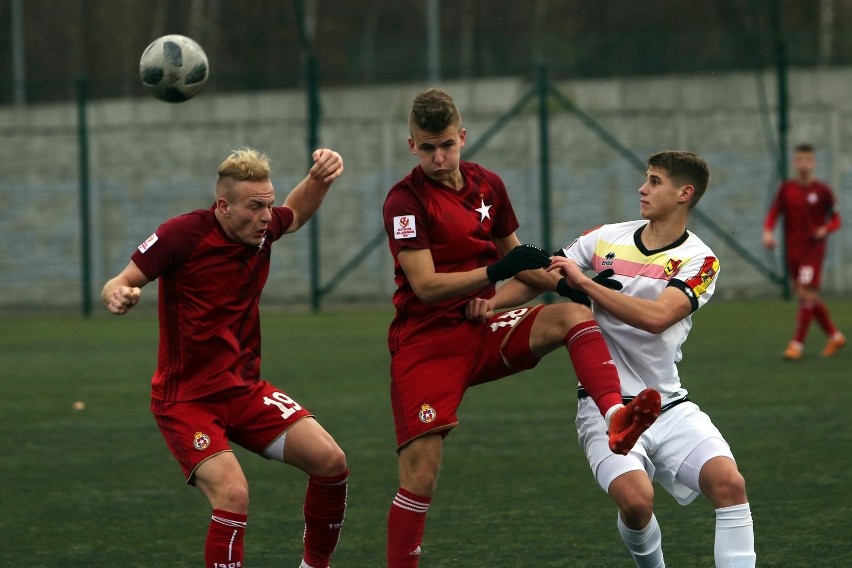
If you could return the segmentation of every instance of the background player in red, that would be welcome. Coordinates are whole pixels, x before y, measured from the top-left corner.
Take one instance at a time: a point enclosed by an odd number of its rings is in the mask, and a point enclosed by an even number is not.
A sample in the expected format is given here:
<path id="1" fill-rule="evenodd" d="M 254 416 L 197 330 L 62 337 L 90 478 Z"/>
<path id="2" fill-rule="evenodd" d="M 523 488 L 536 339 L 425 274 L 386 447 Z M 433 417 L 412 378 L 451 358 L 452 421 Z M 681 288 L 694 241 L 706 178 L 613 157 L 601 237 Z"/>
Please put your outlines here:
<path id="1" fill-rule="evenodd" d="M 458 424 L 457 409 L 467 388 L 533 368 L 545 354 L 562 347 L 568 349 L 576 373 L 610 427 L 609 445 L 612 452 L 625 454 L 660 413 L 660 397 L 654 389 L 641 392 L 626 408 L 622 403 L 619 378 L 606 345 L 588 307 L 568 302 L 513 309 L 480 322 L 466 317 L 476 302 L 484 302 L 494 294 L 494 284 L 516 275 L 545 289 L 552 278 L 541 269 L 550 264 L 549 254 L 532 245 L 521 245 L 515 232 L 519 225 L 501 178 L 479 165 L 459 159 L 466 134 L 452 96 L 439 89 L 429 89 L 415 96 L 409 120 L 409 148 L 420 164 L 390 190 L 384 205 L 384 222 L 395 263 L 395 317 L 388 332 L 391 357 L 391 397 L 398 447 L 400 485 L 388 513 L 387 566 L 394 568 L 418 566 L 426 517 L 436 485 L 444 438 Z"/>
<path id="2" fill-rule="evenodd" d="M 327 568 L 339 536 L 345 513 L 348 473 L 344 452 L 306 409 L 275 386 L 260 378 L 261 340 L 258 302 L 268 276 L 272 242 L 304 225 L 318 209 L 333 181 L 344 171 L 341 155 L 326 148 L 314 151 L 311 171 L 288 195 L 282 207 L 276 205 L 267 156 L 249 148 L 234 152 L 219 165 L 214 204 L 208 210 L 198 210 L 167 220 L 133 254 L 126 268 L 103 286 L 102 299 L 108 310 L 121 316 L 138 303 L 142 286 L 159 278 L 158 304 L 160 331 L 157 368 L 152 379 L 152 411 L 167 444 L 181 466 L 189 484 L 197 486 L 209 500 L 213 509 L 205 547 L 205 567 L 242 567 L 243 541 L 249 502 L 247 481 L 229 443 L 236 443 L 257 454 L 298 467 L 309 475 L 304 506 L 305 526 L 303 568 Z"/>
<path id="3" fill-rule="evenodd" d="M 834 194 L 829 186 L 813 177 L 816 164 L 815 148 L 809 144 L 800 144 L 795 147 L 793 161 L 796 177 L 782 183 L 769 209 L 764 222 L 763 241 L 765 248 L 774 248 L 777 243 L 774 233 L 774 227 L 779 216 L 784 216 L 784 233 L 787 269 L 794 282 L 798 301 L 798 309 L 794 336 L 784 351 L 784 357 L 791 360 L 802 359 L 805 339 L 811 322 L 814 318 L 829 338 L 822 352 L 823 357 L 833 356 L 846 342 L 846 338 L 835 326 L 819 293 L 822 273 L 822 268 L 827 246 L 827 236 L 841 227 L 841 220 Z"/>

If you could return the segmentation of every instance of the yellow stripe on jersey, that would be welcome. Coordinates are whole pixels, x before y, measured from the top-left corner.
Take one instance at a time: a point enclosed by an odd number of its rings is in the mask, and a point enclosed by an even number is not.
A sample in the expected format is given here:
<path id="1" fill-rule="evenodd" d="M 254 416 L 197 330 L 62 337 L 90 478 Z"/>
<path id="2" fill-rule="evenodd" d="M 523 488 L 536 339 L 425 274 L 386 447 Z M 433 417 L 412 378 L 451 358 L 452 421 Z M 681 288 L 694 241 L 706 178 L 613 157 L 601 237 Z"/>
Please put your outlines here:
<path id="1" fill-rule="evenodd" d="M 593 265 L 598 272 L 611 267 L 616 274 L 633 278 L 639 276 L 656 279 L 670 280 L 677 274 L 680 267 L 687 259 L 677 259 L 670 256 L 664 251 L 651 257 L 647 256 L 634 245 L 608 243 L 598 239 L 593 260 Z"/>

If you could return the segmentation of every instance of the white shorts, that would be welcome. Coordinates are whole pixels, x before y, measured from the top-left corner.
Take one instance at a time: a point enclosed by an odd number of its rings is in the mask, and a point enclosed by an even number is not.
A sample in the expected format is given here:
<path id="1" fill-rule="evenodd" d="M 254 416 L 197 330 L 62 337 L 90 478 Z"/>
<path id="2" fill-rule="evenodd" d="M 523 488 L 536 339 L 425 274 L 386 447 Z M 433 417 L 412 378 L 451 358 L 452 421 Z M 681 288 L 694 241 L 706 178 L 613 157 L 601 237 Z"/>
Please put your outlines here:
<path id="1" fill-rule="evenodd" d="M 702 412 L 696 404 L 687 401 L 666 410 L 642 436 L 627 456 L 613 454 L 609 448 L 605 422 L 591 398 L 579 399 L 576 423 L 580 447 L 585 453 L 597 482 L 606 491 L 615 478 L 630 471 L 644 470 L 650 479 L 657 482 L 683 506 L 691 502 L 700 494 L 698 475 L 702 466 L 713 457 L 724 456 L 734 459 L 728 444 L 706 413 Z"/>

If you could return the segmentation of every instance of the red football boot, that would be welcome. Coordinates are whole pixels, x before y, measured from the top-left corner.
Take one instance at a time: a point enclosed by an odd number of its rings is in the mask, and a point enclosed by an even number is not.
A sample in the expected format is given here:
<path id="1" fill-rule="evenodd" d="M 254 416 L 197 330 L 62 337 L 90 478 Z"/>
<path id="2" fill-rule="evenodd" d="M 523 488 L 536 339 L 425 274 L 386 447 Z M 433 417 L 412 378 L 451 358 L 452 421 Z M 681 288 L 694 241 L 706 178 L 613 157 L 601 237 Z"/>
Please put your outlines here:
<path id="1" fill-rule="evenodd" d="M 661 412 L 661 396 L 656 390 L 648 388 L 642 391 L 625 406 L 614 413 L 611 419 L 609 427 L 609 447 L 613 453 L 625 455 L 630 451 L 640 437 L 655 421 Z"/>

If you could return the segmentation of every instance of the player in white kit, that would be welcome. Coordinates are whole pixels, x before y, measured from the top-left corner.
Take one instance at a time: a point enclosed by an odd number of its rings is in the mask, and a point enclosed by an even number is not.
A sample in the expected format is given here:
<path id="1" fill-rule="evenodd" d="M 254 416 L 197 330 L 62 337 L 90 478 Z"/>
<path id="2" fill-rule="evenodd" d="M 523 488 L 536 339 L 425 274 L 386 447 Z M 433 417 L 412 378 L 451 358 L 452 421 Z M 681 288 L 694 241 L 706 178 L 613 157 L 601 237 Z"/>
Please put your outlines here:
<path id="1" fill-rule="evenodd" d="M 653 510 L 655 480 L 681 504 L 689 504 L 702 492 L 714 504 L 716 521 L 714 553 L 716 568 L 753 568 L 756 562 L 752 517 L 743 480 L 727 442 L 706 413 L 690 400 L 677 372 L 682 348 L 692 324 L 691 314 L 704 305 L 714 293 L 720 265 L 712 250 L 686 227 L 690 212 L 707 189 L 710 171 L 702 158 L 690 152 L 666 151 L 649 157 L 645 183 L 639 188 L 641 220 L 602 226 L 587 232 L 553 256 L 549 270 L 554 274 L 554 288 L 560 295 L 585 303 L 594 302 L 594 313 L 621 378 L 622 393 L 626 401 L 650 386 L 662 395 L 662 413 L 626 456 L 615 454 L 609 449 L 605 420 L 581 387 L 576 422 L 579 440 L 598 483 L 618 504 L 617 527 L 638 568 L 664 568 L 661 530 Z M 466 308 L 466 316 L 473 319 L 490 318 L 494 310 L 525 303 L 541 292 L 511 279 L 489 299 L 473 299 Z M 598 273 L 594 279 L 585 276 L 585 270 Z"/>
<path id="2" fill-rule="evenodd" d="M 707 303 L 714 293 L 720 265 L 712 250 L 686 227 L 690 212 L 704 194 L 710 178 L 707 164 L 698 156 L 688 152 L 662 152 L 649 157 L 645 183 L 639 189 L 642 220 L 606 225 L 585 233 L 555 256 L 550 269 L 559 272 L 571 287 L 584 293 L 594 302 L 594 313 L 620 374 L 623 394 L 627 400 L 649 386 L 662 395 L 662 414 L 626 456 L 614 454 L 608 449 L 606 427 L 596 407 L 580 389 L 576 422 L 580 443 L 599 484 L 619 505 L 617 527 L 638 568 L 663 567 L 662 532 L 653 511 L 653 479 L 684 506 L 703 492 L 714 505 L 716 521 L 714 554 L 716 568 L 753 567 L 756 561 L 752 519 L 744 482 L 727 442 L 706 413 L 688 399 L 676 366 L 682 357 L 681 348 L 692 326 L 691 314 Z M 599 272 L 610 269 L 624 288 L 619 292 L 601 285 L 584 275 L 584 270 Z"/>

